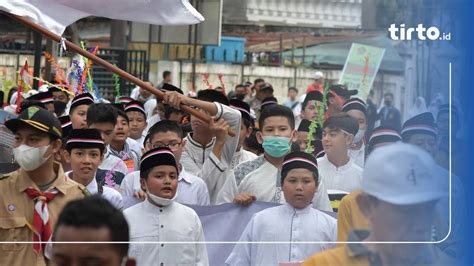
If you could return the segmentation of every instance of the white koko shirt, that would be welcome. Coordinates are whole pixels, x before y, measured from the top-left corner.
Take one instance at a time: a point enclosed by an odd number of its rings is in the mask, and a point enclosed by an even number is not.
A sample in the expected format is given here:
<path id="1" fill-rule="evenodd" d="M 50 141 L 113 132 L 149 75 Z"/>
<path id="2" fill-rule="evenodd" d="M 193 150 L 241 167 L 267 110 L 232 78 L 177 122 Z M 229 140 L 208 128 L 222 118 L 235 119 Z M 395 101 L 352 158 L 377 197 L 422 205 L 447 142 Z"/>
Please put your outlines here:
<path id="1" fill-rule="evenodd" d="M 332 243 L 318 243 L 304 244 L 296 242 L 327 242 L 336 241 L 337 229 L 337 224 L 336 219 L 322 212 L 315 209 L 310 205 L 303 209 L 296 209 L 286 202 L 285 204 L 280 206 L 269 208 L 255 214 L 246 227 L 240 238 L 239 242 L 291 242 L 287 243 L 270 244 L 246 243 L 236 244 L 226 263 L 232 265 L 277 265 L 283 262 L 295 262 L 302 261 L 313 254 L 336 246 Z"/>
<path id="2" fill-rule="evenodd" d="M 123 211 L 130 228 L 130 243 L 129 256 L 136 258 L 138 265 L 148 266 L 149 265 L 196 265 L 200 266 L 209 264 L 203 229 L 198 216 L 194 210 L 177 202 L 173 202 L 169 205 L 164 207 L 159 207 L 146 200 Z M 199 243 L 165 243 L 147 244 L 138 242 L 201 242 Z"/>
<path id="3" fill-rule="evenodd" d="M 362 173 L 363 169 L 359 166 L 355 164 L 352 158 L 349 159 L 348 163 L 342 166 L 337 167 L 328 160 L 327 155 L 317 159 L 318 167 L 319 174 L 322 180 L 326 185 L 327 190 L 337 190 L 344 191 L 349 193 L 355 190 L 360 189 L 361 185 L 362 177 Z"/>

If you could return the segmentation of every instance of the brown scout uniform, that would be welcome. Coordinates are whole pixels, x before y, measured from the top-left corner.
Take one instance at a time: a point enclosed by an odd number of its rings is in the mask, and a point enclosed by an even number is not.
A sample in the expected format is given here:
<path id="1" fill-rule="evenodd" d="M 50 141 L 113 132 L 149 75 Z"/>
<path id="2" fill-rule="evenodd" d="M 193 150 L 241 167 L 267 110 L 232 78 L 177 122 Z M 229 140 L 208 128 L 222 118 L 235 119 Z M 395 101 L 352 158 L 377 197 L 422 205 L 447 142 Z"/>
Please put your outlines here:
<path id="1" fill-rule="evenodd" d="M 25 189 L 31 187 L 38 189 L 37 187 L 24 170 L 20 169 L 0 178 L 0 242 L 33 241 L 33 232 L 30 228 L 33 220 L 34 206 L 34 201 L 26 194 Z M 50 188 L 55 188 L 60 192 L 53 200 L 48 203 L 48 207 L 50 218 L 50 223 L 53 231 L 59 215 L 66 203 L 73 200 L 82 198 L 87 194 L 87 190 L 81 185 L 72 180 L 65 175 L 61 165 L 55 162 L 54 169 L 57 174 L 57 178 L 53 183 Z M 32 243 L 0 243 L 0 265 L 19 266 L 42 265 L 46 265 L 43 251 L 39 256 L 35 254 Z"/>

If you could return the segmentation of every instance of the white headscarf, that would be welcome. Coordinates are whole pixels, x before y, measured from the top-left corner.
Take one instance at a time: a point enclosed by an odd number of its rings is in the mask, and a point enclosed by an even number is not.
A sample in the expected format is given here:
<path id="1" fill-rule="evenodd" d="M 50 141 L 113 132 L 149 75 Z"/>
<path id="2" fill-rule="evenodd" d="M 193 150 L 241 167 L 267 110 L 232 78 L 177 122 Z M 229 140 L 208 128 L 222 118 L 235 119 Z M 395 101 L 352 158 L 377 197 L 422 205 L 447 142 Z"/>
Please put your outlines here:
<path id="1" fill-rule="evenodd" d="M 426 103 L 424 98 L 420 96 L 420 97 L 417 98 L 412 108 L 409 110 L 407 119 L 411 118 L 417 115 L 428 111 L 427 106 L 426 108 Z"/>

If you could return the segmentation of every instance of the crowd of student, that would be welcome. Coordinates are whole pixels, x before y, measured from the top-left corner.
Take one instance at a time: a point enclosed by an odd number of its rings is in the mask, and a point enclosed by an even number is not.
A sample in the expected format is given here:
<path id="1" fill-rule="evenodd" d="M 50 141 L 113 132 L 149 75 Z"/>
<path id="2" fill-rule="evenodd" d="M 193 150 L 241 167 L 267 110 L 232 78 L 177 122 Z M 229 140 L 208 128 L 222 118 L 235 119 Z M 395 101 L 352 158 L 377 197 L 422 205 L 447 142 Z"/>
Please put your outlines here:
<path id="1" fill-rule="evenodd" d="M 19 115 L 5 122 L 5 126 L 14 134 L 13 153 L 19 169 L 0 178 L 0 241 L 11 243 L 0 245 L 0 265 L 177 265 L 208 265 L 209 261 L 201 219 L 189 205 L 209 206 L 230 203 L 246 207 L 256 201 L 280 204 L 256 213 L 248 223 L 226 261 L 228 265 L 276 265 L 287 262 L 300 262 L 307 265 L 451 265 L 462 257 L 459 224 L 450 224 L 448 212 L 448 186 L 446 125 L 449 112 L 448 105 L 440 106 L 436 119 L 430 111 L 418 114 L 404 122 L 400 128 L 387 125 L 370 128 L 368 118 L 370 111 L 365 101 L 354 96 L 358 93 L 342 85 L 331 85 L 325 96 L 319 73 L 301 100 L 295 100 L 298 90 L 290 87 L 291 99 L 281 106 L 273 95 L 273 87 L 262 80 L 240 85 L 228 96 L 218 90 L 200 90 L 195 97 L 189 97 L 171 84 L 171 73 L 167 72 L 158 88 L 164 92 L 163 100 L 157 99 L 145 89 L 136 88 L 129 97 L 120 97 L 115 104 L 102 102 L 89 92 L 73 95 L 56 87 L 49 87 L 23 100 L 20 106 L 10 105 L 3 109 Z M 211 117 L 210 124 L 180 110 L 183 104 Z M 113 241 L 119 244 L 63 244 L 70 241 Z M 454 195 L 462 198 L 463 193 L 457 177 L 453 175 Z M 442 240 L 451 228 L 451 233 L 446 241 L 436 245 L 415 243 Z M 464 206 L 454 205 L 454 209 L 461 213 Z M 408 243 L 372 244 L 379 241 Z M 337 245 L 334 241 L 356 241 Z M 140 203 L 126 203 L 133 197 Z M 18 241 L 31 241 L 35 243 L 14 243 Z M 383 110 L 382 119 L 390 112 Z M 454 106 L 451 114 L 458 115 Z"/>

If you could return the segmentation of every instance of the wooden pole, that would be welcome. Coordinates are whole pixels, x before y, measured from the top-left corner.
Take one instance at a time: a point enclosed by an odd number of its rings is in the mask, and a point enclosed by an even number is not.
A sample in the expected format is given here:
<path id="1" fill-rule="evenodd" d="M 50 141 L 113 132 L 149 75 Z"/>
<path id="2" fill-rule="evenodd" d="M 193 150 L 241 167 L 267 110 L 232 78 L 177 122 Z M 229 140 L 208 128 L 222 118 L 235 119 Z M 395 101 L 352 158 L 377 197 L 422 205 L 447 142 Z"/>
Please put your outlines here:
<path id="1" fill-rule="evenodd" d="M 159 99 L 163 99 L 164 93 L 143 81 L 130 74 L 123 70 L 113 65 L 99 57 L 82 49 L 77 45 L 67 40 L 64 40 L 67 48 L 91 60 L 95 63 L 100 65 L 112 72 L 117 74 L 123 78 L 135 84 L 140 87 L 145 89 L 152 93 Z M 29 27 L 51 39 L 57 42 L 61 42 L 61 37 L 58 35 L 48 30 L 41 26 L 34 23 L 23 17 L 22 17 L 5 12 L 4 13 L 13 19 Z M 210 117 L 190 107 L 185 105 L 181 105 L 180 109 L 191 114 L 196 117 L 206 122 L 206 123 L 210 123 Z M 231 136 L 235 136 L 235 132 L 230 128 L 228 134 Z"/>

